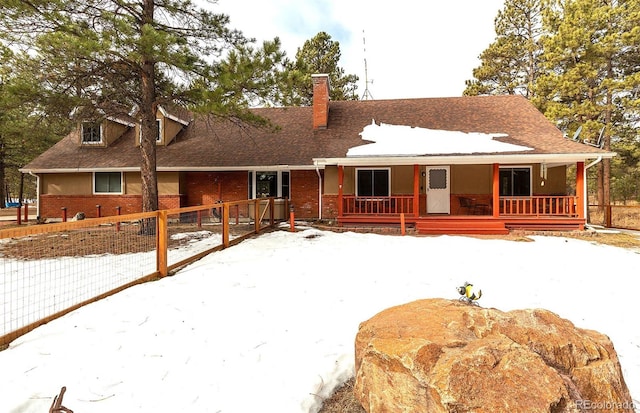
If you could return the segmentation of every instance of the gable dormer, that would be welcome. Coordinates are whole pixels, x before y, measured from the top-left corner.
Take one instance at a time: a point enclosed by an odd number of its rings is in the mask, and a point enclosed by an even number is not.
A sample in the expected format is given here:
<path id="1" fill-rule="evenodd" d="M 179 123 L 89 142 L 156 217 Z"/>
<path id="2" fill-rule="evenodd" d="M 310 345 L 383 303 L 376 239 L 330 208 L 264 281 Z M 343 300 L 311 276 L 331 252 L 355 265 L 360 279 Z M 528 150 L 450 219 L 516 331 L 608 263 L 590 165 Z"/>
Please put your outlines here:
<path id="1" fill-rule="evenodd" d="M 105 147 L 114 142 L 129 130 L 136 125 L 132 122 L 121 118 L 111 117 L 106 117 L 99 120 L 86 120 L 80 121 L 78 125 L 79 141 L 80 146 Z"/>
<path id="2" fill-rule="evenodd" d="M 189 118 L 186 113 L 183 112 L 177 109 L 170 110 L 162 106 L 158 106 L 158 112 L 156 117 L 159 122 L 160 139 L 159 143 L 162 145 L 167 145 L 172 142 L 179 132 L 190 123 Z"/>
<path id="3" fill-rule="evenodd" d="M 161 146 L 165 146 L 169 145 L 183 128 L 189 125 L 190 122 L 189 117 L 177 110 L 170 111 L 159 105 L 156 114 L 157 133 L 156 138 L 156 145 Z M 140 145 L 141 135 L 140 124 L 136 124 L 136 128 L 137 144 Z"/>

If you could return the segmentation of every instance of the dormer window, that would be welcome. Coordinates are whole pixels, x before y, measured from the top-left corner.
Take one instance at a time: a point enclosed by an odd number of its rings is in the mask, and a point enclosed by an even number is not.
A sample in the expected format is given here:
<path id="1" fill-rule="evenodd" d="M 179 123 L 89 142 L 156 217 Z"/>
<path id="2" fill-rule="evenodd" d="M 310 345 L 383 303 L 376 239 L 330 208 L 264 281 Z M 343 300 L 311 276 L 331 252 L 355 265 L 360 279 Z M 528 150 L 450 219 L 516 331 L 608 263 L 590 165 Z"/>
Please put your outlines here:
<path id="1" fill-rule="evenodd" d="M 163 142 L 163 138 L 162 140 L 163 134 L 162 126 L 163 124 L 162 119 L 156 119 L 156 135 L 155 142 L 159 144 Z M 142 140 L 142 129 L 143 128 L 139 127 L 139 142 L 143 141 Z"/>
<path id="2" fill-rule="evenodd" d="M 156 142 L 160 143 L 162 140 L 163 133 L 162 132 L 162 120 L 160 119 L 156 119 L 156 127 L 157 125 L 156 134 Z"/>
<path id="3" fill-rule="evenodd" d="M 82 144 L 101 143 L 102 141 L 102 129 L 100 123 L 94 122 L 82 122 L 81 128 Z"/>

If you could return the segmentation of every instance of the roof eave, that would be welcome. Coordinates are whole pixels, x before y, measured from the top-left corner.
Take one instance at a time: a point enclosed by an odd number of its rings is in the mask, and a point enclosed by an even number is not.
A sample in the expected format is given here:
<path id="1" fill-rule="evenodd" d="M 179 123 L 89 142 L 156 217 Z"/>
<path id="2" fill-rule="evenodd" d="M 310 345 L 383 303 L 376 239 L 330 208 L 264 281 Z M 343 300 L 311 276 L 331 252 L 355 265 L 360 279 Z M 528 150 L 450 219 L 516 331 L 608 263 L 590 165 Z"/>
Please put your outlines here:
<path id="1" fill-rule="evenodd" d="M 286 171 L 291 170 L 313 170 L 317 169 L 317 165 L 258 165 L 236 166 L 195 166 L 156 167 L 157 172 L 180 172 L 184 171 L 199 172 L 225 172 L 257 170 L 265 170 L 269 171 L 280 170 Z M 81 173 L 104 172 L 140 172 L 140 167 L 115 167 L 103 168 L 98 167 L 94 168 L 22 168 L 18 170 L 22 173 L 33 174 L 60 173 Z"/>
<path id="2" fill-rule="evenodd" d="M 618 154 L 611 152 L 603 152 L 601 153 L 580 153 L 524 154 L 520 153 L 514 154 L 456 155 L 401 156 L 346 157 L 338 158 L 314 158 L 314 163 L 320 167 L 328 165 L 342 165 L 346 166 L 355 165 L 386 166 L 414 164 L 423 165 L 473 164 L 492 164 L 496 163 L 505 164 L 530 163 L 547 163 L 578 162 L 599 158 L 608 159 L 612 158 Z"/>

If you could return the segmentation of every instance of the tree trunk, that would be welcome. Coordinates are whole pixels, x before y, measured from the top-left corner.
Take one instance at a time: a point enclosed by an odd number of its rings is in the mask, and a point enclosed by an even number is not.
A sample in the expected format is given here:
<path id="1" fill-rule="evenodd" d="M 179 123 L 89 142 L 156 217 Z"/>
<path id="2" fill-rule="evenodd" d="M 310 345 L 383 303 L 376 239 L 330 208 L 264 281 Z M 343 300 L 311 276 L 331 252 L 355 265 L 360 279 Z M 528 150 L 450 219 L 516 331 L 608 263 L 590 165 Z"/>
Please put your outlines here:
<path id="1" fill-rule="evenodd" d="M 142 212 L 156 211 L 159 207 L 156 162 L 156 136 L 157 132 L 156 113 L 155 63 L 148 57 L 143 57 L 140 76 L 141 86 L 141 101 L 142 105 L 140 109 L 141 117 L 141 143 L 140 148 L 142 161 L 141 166 L 142 201 Z M 143 19 L 141 27 L 153 21 L 154 5 L 153 0 L 144 0 Z M 145 220 L 140 231 L 145 234 L 155 234 L 155 223 L 149 220 Z"/>
<path id="2" fill-rule="evenodd" d="M 610 185 L 611 163 L 611 159 L 604 159 L 602 169 L 602 199 L 605 215 L 605 225 L 611 222 L 611 217 L 606 215 L 611 211 L 610 208 L 605 207 L 610 204 Z M 610 132 L 612 125 L 612 115 L 613 97 L 610 88 L 606 93 L 606 106 L 604 116 L 605 129 L 603 132 L 603 149 L 607 151 L 611 151 L 611 139 Z M 614 79 L 612 59 L 609 57 L 607 64 L 607 79 Z"/>
<path id="3" fill-rule="evenodd" d="M 22 206 L 22 202 L 24 198 L 24 173 L 21 173 L 20 175 L 20 179 L 18 195 L 18 201 Z"/>
<path id="4" fill-rule="evenodd" d="M 6 191 L 7 185 L 5 181 L 5 173 L 4 154 L 0 152 L 0 208 L 6 208 L 6 199 L 8 199 L 8 191 Z"/>

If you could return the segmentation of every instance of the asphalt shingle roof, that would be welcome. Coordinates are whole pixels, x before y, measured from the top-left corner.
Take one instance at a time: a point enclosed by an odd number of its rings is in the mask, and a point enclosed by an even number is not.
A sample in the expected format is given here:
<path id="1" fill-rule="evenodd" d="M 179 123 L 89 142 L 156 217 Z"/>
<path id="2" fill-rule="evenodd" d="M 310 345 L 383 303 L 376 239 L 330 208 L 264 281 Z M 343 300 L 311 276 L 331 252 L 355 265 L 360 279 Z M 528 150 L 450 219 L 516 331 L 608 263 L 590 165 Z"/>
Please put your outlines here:
<path id="1" fill-rule="evenodd" d="M 197 118 L 167 146 L 157 146 L 157 169 L 169 168 L 185 170 L 206 168 L 217 169 L 234 167 L 278 165 L 303 166 L 313 165 L 313 158 L 344 158 L 349 148 L 367 143 L 358 135 L 370 122 L 467 132 L 502 133 L 509 135 L 498 140 L 533 148 L 528 154 L 584 154 L 596 156 L 604 151 L 563 137 L 562 133 L 549 121 L 523 96 L 491 96 L 330 102 L 328 129 L 312 130 L 312 107 L 267 108 L 253 109 L 256 114 L 267 118 L 280 127 L 277 131 L 249 126 L 240 126 L 229 121 Z M 33 170 L 123 168 L 137 168 L 140 164 L 140 156 L 133 129 L 105 148 L 81 146 L 76 131 L 70 134 L 26 166 L 21 170 Z"/>

